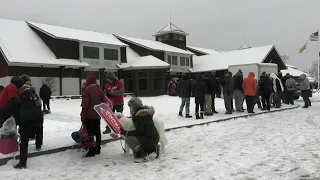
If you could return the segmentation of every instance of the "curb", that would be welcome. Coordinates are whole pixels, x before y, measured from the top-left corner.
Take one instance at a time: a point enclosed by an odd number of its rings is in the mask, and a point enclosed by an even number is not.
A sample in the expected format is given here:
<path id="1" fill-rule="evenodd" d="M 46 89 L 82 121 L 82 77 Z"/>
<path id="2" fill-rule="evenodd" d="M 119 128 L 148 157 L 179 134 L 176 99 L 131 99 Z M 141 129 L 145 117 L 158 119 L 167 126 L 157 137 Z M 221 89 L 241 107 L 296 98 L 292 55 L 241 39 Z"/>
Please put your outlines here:
<path id="1" fill-rule="evenodd" d="M 185 128 L 191 128 L 195 126 L 200 126 L 209 124 L 213 123 L 217 123 L 231 120 L 235 120 L 241 118 L 246 118 L 261 115 L 266 114 L 279 112 L 283 111 L 292 110 L 297 108 L 301 106 L 299 105 L 293 107 L 282 109 L 280 109 L 272 111 L 267 111 L 259 113 L 253 114 L 247 114 L 234 117 L 225 118 L 196 124 L 182 126 L 170 128 L 165 129 L 165 132 L 167 132 L 178 129 Z M 74 146 L 69 146 L 53 149 L 44 151 L 36 152 L 35 152 L 28 154 L 28 158 L 35 157 L 43 155 L 47 155 L 62 152 L 71 149 L 76 149 L 80 147 L 78 146 L 72 145 Z M 17 159 L 20 157 L 18 156 L 14 157 L 9 157 L 1 159 L 0 160 L 0 166 L 6 165 L 8 161 L 9 161 L 13 159 Z M 104 145 L 108 143 L 120 140 L 121 138 L 117 139 L 111 139 L 103 140 L 101 141 L 101 145 Z"/>

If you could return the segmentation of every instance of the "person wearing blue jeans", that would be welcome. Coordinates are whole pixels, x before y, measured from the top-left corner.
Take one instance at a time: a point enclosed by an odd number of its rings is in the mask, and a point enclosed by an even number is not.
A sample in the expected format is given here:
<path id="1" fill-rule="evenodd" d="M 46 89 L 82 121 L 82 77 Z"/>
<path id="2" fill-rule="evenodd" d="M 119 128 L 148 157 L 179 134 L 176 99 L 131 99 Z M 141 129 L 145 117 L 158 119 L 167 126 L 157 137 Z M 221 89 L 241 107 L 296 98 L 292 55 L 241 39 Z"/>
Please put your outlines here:
<path id="1" fill-rule="evenodd" d="M 179 116 L 183 117 L 183 110 L 185 106 L 186 108 L 186 113 L 185 117 L 188 118 L 192 118 L 192 116 L 190 114 L 190 100 L 192 89 L 192 81 L 188 78 L 190 77 L 186 75 L 179 81 L 178 86 L 178 94 L 181 99 L 181 105 L 179 111 Z"/>

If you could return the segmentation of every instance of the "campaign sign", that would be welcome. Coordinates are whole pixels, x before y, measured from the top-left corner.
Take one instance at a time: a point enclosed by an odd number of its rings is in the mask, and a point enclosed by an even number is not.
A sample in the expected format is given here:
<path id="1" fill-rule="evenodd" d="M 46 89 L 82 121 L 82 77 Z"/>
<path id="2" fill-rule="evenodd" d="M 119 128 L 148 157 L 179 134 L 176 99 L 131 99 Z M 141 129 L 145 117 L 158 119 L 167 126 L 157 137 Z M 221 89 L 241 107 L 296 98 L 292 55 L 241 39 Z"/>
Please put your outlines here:
<path id="1" fill-rule="evenodd" d="M 115 134 L 119 134 L 121 131 L 122 126 L 119 120 L 112 111 L 111 107 L 110 109 L 109 106 L 109 105 L 105 103 L 104 103 L 94 106 L 95 111 L 98 113 L 101 118 L 105 120 L 108 125 Z"/>

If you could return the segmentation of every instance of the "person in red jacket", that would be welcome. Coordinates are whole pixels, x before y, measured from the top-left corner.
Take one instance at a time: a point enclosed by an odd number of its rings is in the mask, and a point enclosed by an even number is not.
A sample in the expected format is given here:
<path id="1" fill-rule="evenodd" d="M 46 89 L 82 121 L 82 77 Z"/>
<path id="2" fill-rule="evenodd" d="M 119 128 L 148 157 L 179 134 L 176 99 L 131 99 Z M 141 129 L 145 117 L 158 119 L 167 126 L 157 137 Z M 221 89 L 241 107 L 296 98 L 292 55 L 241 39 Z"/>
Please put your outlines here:
<path id="1" fill-rule="evenodd" d="M 118 112 L 122 113 L 123 112 L 124 100 L 125 87 L 123 82 L 119 80 L 118 79 L 114 73 L 110 72 L 106 75 L 106 78 L 108 82 L 105 86 L 105 89 L 104 89 L 107 96 L 112 102 L 113 106 L 113 112 Z M 110 128 L 106 127 L 106 130 L 102 133 L 106 134 L 111 132 Z"/>
<path id="2" fill-rule="evenodd" d="M 11 79 L 11 83 L 4 88 L 0 95 L 0 126 L 1 128 L 3 124 L 10 116 L 14 116 L 17 126 L 19 123 L 20 116 L 19 113 L 19 92 L 18 94 L 19 88 L 21 88 L 23 84 L 21 77 L 14 77 Z"/>
<path id="3" fill-rule="evenodd" d="M 88 134 L 93 135 L 96 137 L 96 146 L 89 149 L 88 154 L 87 152 L 86 157 L 92 157 L 96 155 L 96 154 L 100 154 L 100 152 L 101 146 L 100 148 L 101 140 L 100 121 L 100 117 L 96 112 L 94 109 L 94 106 L 105 102 L 105 96 L 103 92 L 99 86 L 96 81 L 96 77 L 93 75 L 89 75 L 87 78 L 86 82 L 86 86 L 82 94 L 82 101 L 81 106 L 82 104 L 81 119 L 82 123 L 84 123 L 87 129 L 88 133 Z"/>
<path id="4" fill-rule="evenodd" d="M 244 93 L 246 101 L 247 107 L 248 114 L 249 113 L 254 113 L 253 108 L 254 108 L 254 104 L 257 88 L 257 81 L 258 80 L 254 79 L 255 75 L 254 72 L 249 72 L 249 73 L 248 77 L 243 80 L 242 88 L 243 88 Z"/>

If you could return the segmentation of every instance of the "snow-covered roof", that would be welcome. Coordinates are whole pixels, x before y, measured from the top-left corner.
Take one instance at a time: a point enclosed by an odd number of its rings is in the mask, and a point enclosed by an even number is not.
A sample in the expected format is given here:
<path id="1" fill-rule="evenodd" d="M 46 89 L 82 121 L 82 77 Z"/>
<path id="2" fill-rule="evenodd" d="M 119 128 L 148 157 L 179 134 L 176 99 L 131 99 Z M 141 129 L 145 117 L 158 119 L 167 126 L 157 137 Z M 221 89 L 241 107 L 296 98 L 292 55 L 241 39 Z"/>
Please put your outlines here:
<path id="1" fill-rule="evenodd" d="M 123 43 L 111 34 L 108 34 L 91 31 L 86 30 L 76 29 L 58 26 L 31 22 L 27 22 L 30 26 L 54 38 L 62 39 L 66 39 L 80 41 L 97 43 L 113 45 L 122 46 L 127 46 L 127 45 Z"/>
<path id="2" fill-rule="evenodd" d="M 222 53 L 222 52 L 217 50 L 204 48 L 197 47 L 191 46 L 187 46 L 187 48 L 191 49 L 191 50 L 199 52 L 207 55 L 216 54 Z"/>
<path id="3" fill-rule="evenodd" d="M 21 64 L 26 65 L 30 64 L 42 66 L 61 66 L 82 67 L 86 67 L 90 65 L 85 62 L 80 62 L 79 60 L 67 59 L 57 59 L 53 53 L 36 33 L 28 26 L 26 22 L 22 21 L 18 21 L 5 19 L 0 19 L 0 50 L 4 55 L 10 66 L 21 65 Z"/>
<path id="4" fill-rule="evenodd" d="M 245 43 L 238 48 L 235 50 L 240 50 L 252 48 L 252 47 Z"/>
<path id="5" fill-rule="evenodd" d="M 288 68 L 283 70 L 281 70 L 281 73 L 284 75 L 288 73 L 293 76 L 300 76 L 302 74 L 306 74 L 309 78 L 310 75 L 309 74 L 294 68 L 288 66 Z"/>
<path id="6" fill-rule="evenodd" d="M 187 54 L 192 55 L 193 53 L 176 47 L 165 44 L 164 43 L 152 40 L 143 39 L 131 37 L 124 36 L 120 36 L 116 35 L 116 37 L 125 41 L 127 41 L 141 47 L 145 47 L 144 48 L 158 51 L 162 51 L 178 53 L 183 54 Z"/>
<path id="7" fill-rule="evenodd" d="M 272 49 L 275 48 L 274 45 L 269 45 L 267 46 L 257 47 L 248 49 L 244 49 L 240 51 L 238 50 L 231 51 L 220 53 L 210 55 L 198 56 L 194 56 L 193 63 L 193 71 L 196 72 L 202 72 L 214 70 L 221 70 L 228 69 L 228 66 L 231 65 L 249 64 L 254 63 L 259 63 L 263 62 Z"/>
<path id="8" fill-rule="evenodd" d="M 176 26 L 170 22 L 169 23 L 168 25 L 167 25 L 155 34 L 154 36 L 163 35 L 163 34 L 172 33 L 184 35 L 188 35 L 188 34 Z"/>
<path id="9" fill-rule="evenodd" d="M 170 65 L 167 63 L 151 55 L 142 57 L 130 48 L 128 46 L 126 49 L 127 59 L 127 63 L 123 63 L 119 64 L 118 65 L 119 68 L 127 70 L 138 69 L 145 69 L 164 68 L 168 68 Z"/>
<path id="10" fill-rule="evenodd" d="M 289 67 L 294 69 L 298 69 L 296 66 L 288 64 L 286 64 L 288 68 Z"/>

